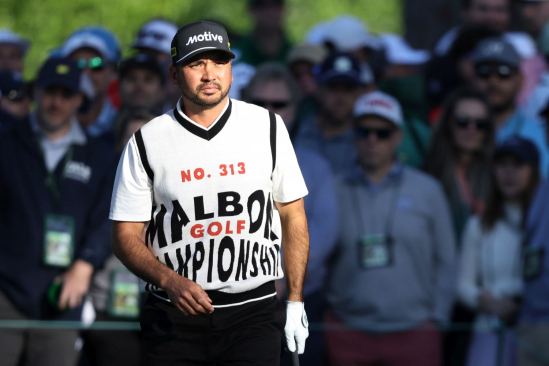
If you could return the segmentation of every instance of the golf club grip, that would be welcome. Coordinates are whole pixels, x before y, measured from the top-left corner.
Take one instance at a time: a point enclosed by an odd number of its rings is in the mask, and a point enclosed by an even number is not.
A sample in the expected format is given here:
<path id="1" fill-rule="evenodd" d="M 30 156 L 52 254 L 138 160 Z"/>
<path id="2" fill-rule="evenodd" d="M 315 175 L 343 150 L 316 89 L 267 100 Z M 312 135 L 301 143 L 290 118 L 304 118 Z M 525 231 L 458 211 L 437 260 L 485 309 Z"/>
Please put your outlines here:
<path id="1" fill-rule="evenodd" d="M 299 357 L 297 349 L 295 350 L 297 351 L 292 352 L 292 360 L 293 366 L 299 366 Z"/>

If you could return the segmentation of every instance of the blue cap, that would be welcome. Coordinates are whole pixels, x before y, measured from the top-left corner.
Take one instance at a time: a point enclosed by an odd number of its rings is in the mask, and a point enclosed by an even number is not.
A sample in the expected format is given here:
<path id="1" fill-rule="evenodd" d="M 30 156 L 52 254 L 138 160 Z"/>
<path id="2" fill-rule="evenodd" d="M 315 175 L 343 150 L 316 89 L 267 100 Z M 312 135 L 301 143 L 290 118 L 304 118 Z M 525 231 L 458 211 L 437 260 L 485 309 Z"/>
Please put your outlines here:
<path id="1" fill-rule="evenodd" d="M 510 67 L 516 68 L 520 67 L 521 58 L 512 44 L 500 38 L 489 38 L 481 41 L 477 46 L 473 53 L 472 58 L 475 64 L 490 63 L 504 64 Z"/>
<path id="2" fill-rule="evenodd" d="M 539 153 L 537 148 L 534 143 L 527 139 L 521 137 L 516 135 L 510 137 L 495 148 L 494 159 L 498 158 L 505 155 L 511 155 L 525 162 L 533 164 L 538 164 L 539 160 Z"/>
<path id="3" fill-rule="evenodd" d="M 41 68 L 38 74 L 37 83 L 41 88 L 47 88 L 53 86 L 60 86 L 68 89 L 74 93 L 78 93 L 80 90 L 81 69 L 79 69 L 75 61 L 68 58 L 49 58 Z"/>
<path id="4" fill-rule="evenodd" d="M 340 83 L 344 83 L 354 85 L 358 85 L 363 84 L 361 76 L 362 70 L 359 62 L 352 54 L 335 52 L 329 55 L 321 65 L 320 67 L 315 70 L 316 77 L 319 84 Z"/>
<path id="5" fill-rule="evenodd" d="M 64 43 L 61 49 L 62 56 L 67 57 L 75 51 L 82 48 L 90 48 L 96 50 L 104 58 L 110 62 L 114 63 L 118 63 L 121 58 L 120 48 L 118 40 L 114 34 L 106 28 L 99 26 L 88 26 L 80 29 L 71 34 Z"/>

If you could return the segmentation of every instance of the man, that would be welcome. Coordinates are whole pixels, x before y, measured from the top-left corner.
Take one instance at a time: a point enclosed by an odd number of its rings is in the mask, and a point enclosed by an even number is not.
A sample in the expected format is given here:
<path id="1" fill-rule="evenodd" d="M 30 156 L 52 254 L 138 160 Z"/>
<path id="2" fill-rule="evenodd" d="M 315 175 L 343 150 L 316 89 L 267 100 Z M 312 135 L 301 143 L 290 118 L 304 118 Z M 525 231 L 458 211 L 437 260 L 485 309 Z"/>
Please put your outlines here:
<path id="1" fill-rule="evenodd" d="M 20 73 L 9 71 L 0 71 L 0 134 L 10 129 L 16 123 L 27 118 L 30 113 L 30 109 L 31 99 L 28 92 L 28 88 L 23 81 Z"/>
<path id="2" fill-rule="evenodd" d="M 522 7 L 522 15 L 525 21 L 524 24 L 532 35 L 537 38 L 540 34 L 549 21 L 549 2 L 546 0 L 520 0 Z"/>
<path id="3" fill-rule="evenodd" d="M 81 320 L 82 304 L 95 268 L 101 267 L 110 251 L 108 245 L 109 226 L 105 215 L 108 205 L 114 169 L 111 150 L 99 141 L 91 142 L 76 120 L 75 114 L 82 100 L 79 88 L 81 72 L 73 60 L 60 58 L 47 60 L 38 73 L 36 97 L 37 108 L 29 120 L 19 123 L 0 139 L 0 275 L 0 318 L 11 320 Z M 0 351 L 3 366 L 16 366 L 25 359 L 25 365 L 75 365 L 78 354 L 78 330 L 19 329 L 15 330 L 3 329 L 0 333 Z"/>
<path id="4" fill-rule="evenodd" d="M 510 0 L 462 0 L 462 17 L 464 26 L 484 26 L 499 32 L 503 32 L 508 31 L 510 19 Z M 451 48 L 453 43 L 458 37 L 462 27 L 455 27 L 442 36 L 435 48 L 435 54 L 440 56 L 446 54 Z"/>
<path id="5" fill-rule="evenodd" d="M 309 321 L 316 323 L 322 322 L 325 309 L 325 302 L 324 283 L 326 278 L 328 259 L 336 244 L 338 214 L 336 193 L 334 180 L 329 164 L 316 152 L 300 148 L 296 148 L 296 155 L 309 191 L 305 206 L 305 211 L 307 216 L 310 239 L 310 252 L 304 286 L 304 301 L 307 305 L 307 310 Z M 266 63 L 259 67 L 254 77 L 246 89 L 246 101 L 264 107 L 270 111 L 279 114 L 286 125 L 288 131 L 292 131 L 295 118 L 298 96 L 298 88 L 290 73 L 283 65 L 274 63 Z M 300 365 L 321 365 L 323 361 L 323 352 L 307 352 L 300 360 Z M 323 333 L 319 331 L 310 334 L 307 343 L 308 348 L 318 350 L 323 348 Z M 283 365 L 291 364 L 291 360 L 283 356 Z M 285 296 L 283 284 L 279 288 L 279 295 Z"/>
<path id="6" fill-rule="evenodd" d="M 107 133 L 112 133 L 113 118 L 116 114 L 117 109 L 109 97 L 108 93 L 109 87 L 116 78 L 116 65 L 120 59 L 120 52 L 118 42 L 113 34 L 101 27 L 87 27 L 74 32 L 65 42 L 62 47 L 61 54 L 74 60 L 92 81 L 94 93 L 94 98 L 88 110 L 78 113 L 78 121 L 92 137 L 97 137 Z"/>
<path id="7" fill-rule="evenodd" d="M 339 175 L 352 170 L 357 158 L 352 131 L 352 115 L 354 103 L 365 85 L 362 81 L 359 61 L 349 54 L 341 53 L 334 53 L 327 58 L 321 66 L 316 79 L 319 85 L 318 98 L 320 108 L 303 119 L 295 138 L 296 146 L 306 148 L 317 152 L 329 161 L 333 173 Z"/>
<path id="8" fill-rule="evenodd" d="M 284 62 L 290 49 L 291 45 L 285 34 L 283 27 L 283 18 L 285 6 L 285 0 L 248 0 L 248 10 L 254 21 L 254 28 L 251 33 L 239 39 L 234 45 L 234 51 L 237 56 L 237 61 L 244 62 L 253 66 L 257 66 L 263 62 L 272 61 Z"/>
<path id="9" fill-rule="evenodd" d="M 23 73 L 23 60 L 30 47 L 30 42 L 19 35 L 6 28 L 0 30 L 0 70 L 8 70 L 14 72 Z"/>
<path id="10" fill-rule="evenodd" d="M 526 221 L 525 248 L 523 254 L 524 274 L 525 284 L 519 319 L 518 334 L 523 343 L 519 350 L 519 366 L 545 366 L 549 364 L 549 353 L 546 346 L 546 342 L 549 336 L 549 248 L 547 238 L 549 234 L 547 223 L 549 219 L 549 181 L 545 180 L 541 184 L 530 208 Z M 549 105 L 542 112 L 542 116 L 546 123 L 549 115 Z"/>
<path id="11" fill-rule="evenodd" d="M 307 192 L 287 132 L 281 119 L 261 108 L 230 99 L 227 95 L 232 81 L 231 62 L 233 58 L 226 30 L 216 23 L 200 21 L 181 27 L 172 41 L 171 81 L 179 86 L 183 96 L 174 110 L 148 123 L 132 137 L 121 158 L 114 189 L 110 217 L 113 221 L 112 244 L 115 255 L 134 273 L 147 282 L 146 289 L 151 292 L 143 309 L 142 326 L 147 354 L 154 365 L 191 364 L 220 364 L 278 365 L 282 333 L 284 328 L 288 350 L 303 353 L 308 332 L 302 292 L 309 242 L 302 198 Z M 285 327 L 284 312 L 276 297 L 274 280 L 282 278 L 280 251 L 282 243 L 288 288 L 287 319 Z M 145 242 L 140 238 L 145 228 Z"/>
<path id="12" fill-rule="evenodd" d="M 475 69 L 475 83 L 477 88 L 487 96 L 494 113 L 497 132 L 497 140 L 502 141 L 512 135 L 517 134 L 534 142 L 540 152 L 540 171 L 544 176 L 547 172 L 547 165 L 549 161 L 549 152 L 543 127 L 527 117 L 521 108 L 516 106 L 516 99 L 523 82 L 523 78 L 520 72 L 520 58 L 512 45 L 500 38 L 490 38 L 482 41 L 477 47 L 473 54 L 473 58 Z"/>
<path id="13" fill-rule="evenodd" d="M 327 318 L 329 329 L 337 329 L 325 332 L 329 361 L 335 365 L 375 365 L 384 364 L 408 366 L 419 365 L 423 366 L 440 365 L 440 334 L 437 326 L 448 321 L 454 290 L 455 264 L 455 242 L 449 208 L 440 185 L 425 174 L 401 164 L 394 156 L 402 138 L 402 113 L 396 100 L 380 91 L 359 97 L 354 110 L 354 130 L 360 164 L 355 165 L 355 170 L 345 178 L 340 188 L 340 236 L 327 281 L 328 303 L 331 309 Z"/>
<path id="14" fill-rule="evenodd" d="M 127 108 L 131 109 L 140 108 L 149 110 L 155 114 L 160 115 L 164 96 L 163 87 L 165 83 L 164 73 L 155 59 L 145 54 L 137 54 L 121 63 L 119 70 L 119 80 L 120 95 L 122 103 L 122 108 Z"/>

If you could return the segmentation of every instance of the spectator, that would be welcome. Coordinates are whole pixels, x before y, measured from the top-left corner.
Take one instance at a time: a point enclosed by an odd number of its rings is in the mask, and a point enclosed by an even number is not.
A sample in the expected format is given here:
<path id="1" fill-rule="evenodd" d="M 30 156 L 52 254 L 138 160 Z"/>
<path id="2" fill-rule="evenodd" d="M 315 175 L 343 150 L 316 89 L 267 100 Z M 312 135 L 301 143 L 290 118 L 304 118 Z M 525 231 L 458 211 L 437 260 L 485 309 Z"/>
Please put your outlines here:
<path id="1" fill-rule="evenodd" d="M 492 176 L 491 191 L 485 212 L 481 215 L 475 215 L 468 221 L 463 238 L 458 293 L 459 300 L 477 313 L 475 324 L 475 333 L 470 347 L 467 366 L 495 365 L 498 358 L 503 361 L 499 365 L 516 365 L 516 343 L 512 330 L 498 335 L 503 325 L 510 327 L 515 324 L 518 314 L 523 285 L 521 266 L 521 258 L 524 217 L 535 193 L 539 176 L 538 170 L 539 156 L 535 145 L 528 140 L 515 136 L 507 140 L 496 149 Z M 502 342 L 502 346 L 498 346 L 498 342 Z"/>
<path id="2" fill-rule="evenodd" d="M 112 154 L 101 141 L 92 141 L 84 132 L 76 120 L 75 114 L 82 100 L 79 88 L 81 70 L 71 59 L 57 58 L 47 60 L 38 73 L 36 98 L 37 108 L 28 120 L 19 124 L 0 138 L 0 272 L 0 318 L 12 320 L 80 320 L 82 312 L 82 304 L 94 269 L 101 267 L 110 252 L 109 239 L 110 228 L 107 216 L 114 172 Z M 16 366 L 24 359 L 26 365 L 74 366 L 78 355 L 78 332 L 74 330 L 20 329 L 15 330 L 1 329 L 0 334 L 0 351 L 3 366 Z"/>
<path id="3" fill-rule="evenodd" d="M 163 72 L 163 78 L 168 81 L 170 77 L 167 69 L 171 62 L 171 42 L 178 29 L 177 25 L 164 19 L 154 19 L 144 24 L 140 29 L 132 46 L 136 50 L 140 53 L 144 53 L 154 58 Z M 170 83 L 164 83 L 164 96 L 165 100 L 161 110 L 165 111 L 170 110 L 177 102 L 180 96 L 180 92 L 178 88 Z"/>
<path id="4" fill-rule="evenodd" d="M 545 366 L 549 357 L 549 352 L 547 348 L 547 340 L 549 336 L 549 270 L 549 247 L 547 239 L 549 235 L 549 227 L 547 223 L 549 219 L 549 181 L 545 180 L 540 185 L 527 216 L 524 241 L 525 245 L 523 254 L 524 262 L 524 290 L 519 319 L 519 335 L 524 345 L 519 348 L 519 366 Z M 549 112 L 549 105 L 541 112 L 546 123 Z"/>
<path id="5" fill-rule="evenodd" d="M 431 146 L 426 160 L 425 171 L 434 177 L 441 183 L 450 204 L 457 241 L 461 242 L 460 238 L 466 222 L 471 214 L 482 214 L 488 197 L 489 185 L 489 175 L 494 144 L 494 124 L 488 102 L 483 94 L 477 91 L 469 89 L 458 89 L 446 102 L 443 112 L 434 132 Z"/>
<path id="6" fill-rule="evenodd" d="M 425 80 L 419 69 L 431 58 L 429 52 L 424 50 L 415 50 L 401 37 L 394 34 L 384 34 L 379 37 L 384 53 L 385 62 L 382 70 L 382 74 L 378 84 L 380 90 L 396 98 L 403 110 L 404 117 L 403 132 L 403 139 L 398 151 L 400 161 L 410 166 L 417 168 L 422 166 L 429 143 L 430 129 L 427 123 L 427 106 L 425 98 Z"/>
<path id="7" fill-rule="evenodd" d="M 30 41 L 13 32 L 6 28 L 0 29 L 0 70 L 8 70 L 14 72 L 23 73 L 23 62 L 24 58 L 30 47 Z"/>
<path id="8" fill-rule="evenodd" d="M 257 66 L 263 62 L 272 61 L 284 62 L 291 47 L 291 45 L 285 34 L 282 22 L 285 8 L 285 0 L 248 0 L 248 10 L 254 22 L 254 28 L 251 33 L 242 37 L 235 42 L 233 46 L 233 50 L 236 56 L 236 61 L 240 62 L 244 62 L 253 66 Z"/>
<path id="9" fill-rule="evenodd" d="M 325 309 L 325 295 L 323 288 L 327 270 L 327 260 L 334 248 L 337 234 L 337 203 L 334 180 L 328 163 L 315 152 L 301 148 L 296 148 L 296 155 L 309 191 L 309 196 L 305 203 L 305 209 L 308 220 L 310 243 L 309 258 L 304 286 L 304 300 L 307 304 L 307 314 L 310 322 L 321 322 Z M 270 63 L 260 66 L 246 90 L 246 101 L 262 106 L 275 113 L 279 114 L 290 132 L 295 119 L 298 92 L 297 86 L 288 70 L 279 64 Z M 321 365 L 323 358 L 322 352 L 316 351 L 309 351 L 300 356 L 301 365 Z M 307 340 L 307 346 L 309 350 L 323 350 L 323 333 L 312 331 Z M 291 365 L 291 360 L 283 355 L 283 365 Z M 280 281 L 282 286 L 284 281 Z"/>
<path id="10" fill-rule="evenodd" d="M 528 30 L 534 37 L 538 37 L 542 31 L 544 27 L 548 24 L 549 20 L 549 3 L 545 0 L 519 0 L 522 6 L 522 15 L 525 21 L 524 24 Z"/>
<path id="11" fill-rule="evenodd" d="M 361 78 L 361 69 L 358 60 L 349 54 L 341 53 L 334 53 L 327 58 L 321 66 L 317 78 L 319 89 L 317 98 L 320 104 L 319 110 L 305 117 L 296 133 L 294 141 L 296 146 L 306 148 L 317 152 L 329 161 L 332 171 L 337 175 L 351 171 L 355 164 L 357 158 L 356 149 L 353 142 L 352 123 L 353 106 L 364 85 Z"/>
<path id="12" fill-rule="evenodd" d="M 27 118 L 30 113 L 30 106 L 31 100 L 28 90 L 28 86 L 24 84 L 20 73 L 9 71 L 0 71 L 0 134 L 8 130 L 16 123 Z"/>
<path id="13" fill-rule="evenodd" d="M 92 280 L 89 293 L 93 305 L 96 312 L 96 321 L 138 321 L 140 313 L 140 296 L 138 279 L 111 253 L 103 268 L 97 271 Z M 83 353 L 90 366 L 140 366 L 145 358 L 141 345 L 141 333 L 137 331 L 124 331 L 88 330 L 83 333 L 84 343 Z M 115 138 L 117 154 L 120 155 L 131 136 L 155 116 L 144 110 L 136 110 L 132 111 L 124 110 L 118 121 Z"/>
<path id="14" fill-rule="evenodd" d="M 524 112 L 529 119 L 535 120 L 542 124 L 545 123 L 540 116 L 540 113 L 549 100 L 549 70 L 545 69 L 536 87 L 533 91 L 524 108 Z M 539 43 L 538 41 L 539 50 L 547 62 L 549 62 L 549 23 L 548 26 L 544 28 L 539 36 Z M 542 2 L 547 6 L 549 3 Z"/>
<path id="15" fill-rule="evenodd" d="M 343 327 L 348 330 L 326 332 L 328 359 L 335 365 L 373 365 L 384 364 L 414 366 L 441 365 L 440 336 L 436 326 L 448 322 L 454 288 L 455 264 L 455 240 L 448 206 L 441 187 L 435 180 L 412 168 L 406 167 L 395 159 L 395 153 L 402 137 L 402 114 L 397 100 L 379 91 L 360 97 L 354 108 L 354 128 L 360 165 L 355 165 L 355 171 L 346 177 L 340 188 L 340 231 L 339 244 L 328 275 L 328 301 L 331 311 L 326 318 L 330 329 Z"/>
<path id="16" fill-rule="evenodd" d="M 498 32 L 503 32 L 508 31 L 510 19 L 510 0 L 462 0 L 462 21 L 465 26 L 484 26 Z M 451 49 L 453 42 L 457 39 L 462 28 L 460 27 L 455 27 L 442 36 L 435 48 L 436 55 L 444 55 Z"/>
<path id="17" fill-rule="evenodd" d="M 107 133 L 112 133 L 113 123 L 117 110 L 108 96 L 109 85 L 116 79 L 116 65 L 120 59 L 120 52 L 118 42 L 113 34 L 104 28 L 98 27 L 87 27 L 74 32 L 63 44 L 61 52 L 63 56 L 72 58 L 93 82 L 94 98 L 88 110 L 77 114 L 78 121 L 93 138 Z"/>
<path id="18" fill-rule="evenodd" d="M 502 141 L 515 134 L 533 141 L 540 152 L 540 171 L 542 175 L 546 175 L 549 156 L 544 130 L 541 125 L 527 118 L 523 110 L 516 105 L 516 99 L 523 81 L 523 77 L 519 69 L 521 59 L 511 44 L 501 39 L 493 38 L 483 40 L 478 46 L 474 53 L 473 59 L 475 63 L 475 82 L 478 89 L 486 95 L 493 111 L 496 128 L 496 141 Z"/>
<path id="19" fill-rule="evenodd" d="M 155 59 L 145 54 L 137 54 L 121 63 L 119 70 L 119 83 L 122 108 L 128 108 L 132 109 L 139 108 L 146 109 L 157 115 L 162 114 L 162 106 L 164 93 L 163 88 L 165 81 L 164 73 Z"/>
<path id="20" fill-rule="evenodd" d="M 491 157 L 493 153 L 495 128 L 489 104 L 483 94 L 475 90 L 466 88 L 457 90 L 447 100 L 439 121 L 436 126 L 429 151 L 426 160 L 425 170 L 441 183 L 449 201 L 457 243 L 461 244 L 461 236 L 466 222 L 471 214 L 481 214 L 484 209 L 489 190 L 489 174 L 491 166 Z M 447 332 L 444 339 L 444 351 L 445 365 L 465 365 L 466 357 L 471 332 L 464 330 Z M 458 303 L 454 306 L 452 317 L 453 323 L 472 324 L 475 314 L 467 308 Z"/>

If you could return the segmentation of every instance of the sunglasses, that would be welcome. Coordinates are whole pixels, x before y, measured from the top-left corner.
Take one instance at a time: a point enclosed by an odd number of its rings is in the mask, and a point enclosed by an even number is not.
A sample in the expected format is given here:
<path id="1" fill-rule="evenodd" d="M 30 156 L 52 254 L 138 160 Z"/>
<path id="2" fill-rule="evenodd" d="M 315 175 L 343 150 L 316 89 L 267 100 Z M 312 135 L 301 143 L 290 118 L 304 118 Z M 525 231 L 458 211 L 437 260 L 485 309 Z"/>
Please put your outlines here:
<path id="1" fill-rule="evenodd" d="M 482 119 L 474 118 L 466 116 L 456 116 L 455 119 L 456 126 L 460 128 L 461 129 L 467 129 L 471 124 L 475 125 L 476 129 L 480 131 L 484 131 L 488 129 L 491 122 L 486 119 Z"/>
<path id="2" fill-rule="evenodd" d="M 278 101 L 274 101 L 256 100 L 252 100 L 251 103 L 258 106 L 265 108 L 271 107 L 274 109 L 282 109 L 286 107 L 291 104 L 291 101 L 283 101 L 285 100 Z"/>
<path id="3" fill-rule="evenodd" d="M 102 58 L 98 57 L 95 57 L 88 60 L 86 59 L 81 59 L 77 60 L 77 64 L 78 68 L 83 69 L 87 68 L 93 71 L 100 71 L 104 69 L 105 65 L 105 64 Z"/>
<path id="4" fill-rule="evenodd" d="M 367 139 L 371 134 L 375 134 L 377 139 L 380 140 L 386 140 L 390 138 L 393 134 L 395 131 L 395 129 L 383 129 L 363 128 L 355 127 L 354 132 L 355 130 L 355 134 L 358 139 Z"/>
<path id="5" fill-rule="evenodd" d="M 475 70 L 477 77 L 484 79 L 488 79 L 493 75 L 497 75 L 501 79 L 507 79 L 518 72 L 516 68 L 512 68 L 506 65 L 479 65 Z"/>

